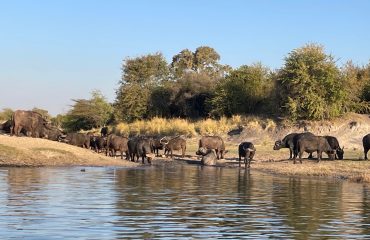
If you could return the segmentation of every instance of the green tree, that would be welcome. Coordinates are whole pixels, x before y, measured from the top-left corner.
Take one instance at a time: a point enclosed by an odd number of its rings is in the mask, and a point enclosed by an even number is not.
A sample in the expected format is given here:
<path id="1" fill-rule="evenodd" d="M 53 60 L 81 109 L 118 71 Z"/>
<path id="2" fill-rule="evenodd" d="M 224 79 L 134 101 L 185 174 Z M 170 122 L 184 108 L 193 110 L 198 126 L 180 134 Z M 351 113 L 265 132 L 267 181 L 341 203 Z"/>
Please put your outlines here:
<path id="1" fill-rule="evenodd" d="M 72 100 L 75 102 L 70 111 L 66 115 L 63 120 L 62 126 L 68 131 L 77 131 L 81 129 L 87 130 L 104 126 L 112 117 L 113 109 L 110 103 L 108 103 L 106 99 L 100 91 L 96 90 L 91 93 L 91 99 L 82 99 Z"/>
<path id="2" fill-rule="evenodd" d="M 150 92 L 149 88 L 144 88 L 138 84 L 132 83 L 133 84 L 128 84 L 121 86 L 120 90 L 117 92 L 117 96 L 116 101 L 114 105 L 115 110 L 115 114 L 118 119 L 128 122 L 131 122 L 137 119 L 142 119 L 147 117 L 148 107 L 148 103 L 150 96 Z"/>
<path id="3" fill-rule="evenodd" d="M 14 112 L 11 108 L 3 108 L 1 112 L 0 113 L 0 121 L 6 121 L 11 119 Z"/>
<path id="4" fill-rule="evenodd" d="M 150 54 L 134 58 L 126 58 L 123 63 L 122 68 L 122 78 L 120 82 L 121 85 L 130 84 L 137 84 L 143 87 L 146 87 L 161 84 L 162 81 L 168 80 L 169 76 L 169 70 L 168 65 L 165 59 L 161 53 L 156 53 L 154 54 Z"/>
<path id="5" fill-rule="evenodd" d="M 193 69 L 194 61 L 194 53 L 191 51 L 187 49 L 185 49 L 180 52 L 180 53 L 173 56 L 171 65 L 171 69 L 175 78 L 177 79 L 182 77 L 186 72 Z"/>
<path id="6" fill-rule="evenodd" d="M 213 91 L 216 83 L 209 75 L 204 73 L 188 72 L 183 77 L 173 84 L 172 90 L 172 94 L 170 108 L 172 117 L 195 118 L 204 117 L 208 116 L 209 109 L 207 107 L 207 102 L 212 96 Z"/>
<path id="7" fill-rule="evenodd" d="M 219 117 L 223 115 L 230 116 L 234 114 L 259 113 L 263 110 L 267 111 L 265 106 L 269 104 L 268 102 L 272 95 L 272 91 L 274 86 L 274 83 L 271 78 L 271 74 L 269 69 L 260 63 L 257 63 L 250 66 L 244 65 L 230 72 L 230 73 L 225 79 L 220 81 L 216 88 L 214 96 L 209 102 L 211 106 L 211 115 L 215 117 Z"/>
<path id="8" fill-rule="evenodd" d="M 132 121 L 136 119 L 146 118 L 148 115 L 148 105 L 150 100 L 151 92 L 154 88 L 161 85 L 169 80 L 169 75 L 170 71 L 167 63 L 162 54 L 157 53 L 155 54 L 150 54 L 134 58 L 128 58 L 123 62 L 122 69 L 122 77 L 119 88 L 116 92 L 116 99 L 114 104 L 115 112 L 115 116 L 119 119 L 126 121 Z"/>
<path id="9" fill-rule="evenodd" d="M 343 80 L 332 56 L 325 53 L 323 46 L 316 44 L 308 44 L 303 47 L 291 51 L 285 59 L 285 63 L 279 74 L 278 81 L 280 93 L 280 106 L 284 109 L 283 113 L 289 117 L 293 118 L 308 119 L 325 119 L 340 116 L 345 110 L 345 104 L 346 94 L 342 87 L 343 85 Z"/>
<path id="10" fill-rule="evenodd" d="M 369 105 L 370 95 L 368 89 L 369 89 L 370 79 L 370 65 L 364 66 L 359 66 L 355 65 L 352 61 L 348 61 L 341 69 L 341 72 L 343 80 L 343 85 L 342 87 L 345 92 L 346 99 L 345 103 L 346 111 L 353 111 L 359 113 L 366 113 L 370 112 L 370 103 Z"/>
<path id="11" fill-rule="evenodd" d="M 170 82 L 163 86 L 158 86 L 152 89 L 148 106 L 148 111 L 149 117 L 156 117 L 154 116 L 163 117 L 171 117 L 171 104 L 172 98 L 174 95 L 173 89 L 173 85 L 176 83 Z"/>
<path id="12" fill-rule="evenodd" d="M 37 112 L 38 113 L 45 119 L 49 121 L 50 121 L 52 117 L 48 112 L 47 110 L 42 109 L 35 107 L 31 110 L 34 112 Z"/>
<path id="13" fill-rule="evenodd" d="M 227 65 L 223 65 L 219 64 L 220 56 L 213 48 L 206 46 L 201 46 L 196 49 L 194 55 L 193 70 L 199 73 L 205 73 L 214 78 L 218 79 L 224 77 L 231 69 L 231 67 Z"/>
<path id="14" fill-rule="evenodd" d="M 51 123 L 55 126 L 59 128 L 62 128 L 62 125 L 65 118 L 65 116 L 61 114 L 59 114 L 56 116 L 51 118 Z"/>

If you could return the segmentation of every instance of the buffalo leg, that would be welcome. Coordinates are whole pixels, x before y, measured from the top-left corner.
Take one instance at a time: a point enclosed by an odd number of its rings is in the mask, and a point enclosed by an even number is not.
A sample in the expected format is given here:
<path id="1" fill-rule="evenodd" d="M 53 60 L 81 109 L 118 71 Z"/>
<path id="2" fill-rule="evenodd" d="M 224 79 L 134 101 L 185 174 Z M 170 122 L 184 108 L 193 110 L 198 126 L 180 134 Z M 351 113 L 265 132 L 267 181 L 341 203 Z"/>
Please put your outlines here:
<path id="1" fill-rule="evenodd" d="M 289 151 L 290 149 L 290 155 L 289 160 L 292 159 L 293 155 L 292 157 L 293 153 L 293 150 L 290 146 Z"/>
<path id="2" fill-rule="evenodd" d="M 317 162 L 319 163 L 321 159 L 322 152 L 318 151 L 317 152 L 318 158 Z"/>
<path id="3" fill-rule="evenodd" d="M 365 160 L 368 160 L 367 153 L 368 153 L 369 149 L 365 148 L 364 149 Z"/>
<path id="4" fill-rule="evenodd" d="M 241 167 L 241 155 L 239 153 L 239 167 Z"/>
<path id="5" fill-rule="evenodd" d="M 300 151 L 299 154 L 299 160 L 302 165 L 302 159 L 303 151 Z M 295 162 L 294 161 L 294 163 L 295 163 Z"/>

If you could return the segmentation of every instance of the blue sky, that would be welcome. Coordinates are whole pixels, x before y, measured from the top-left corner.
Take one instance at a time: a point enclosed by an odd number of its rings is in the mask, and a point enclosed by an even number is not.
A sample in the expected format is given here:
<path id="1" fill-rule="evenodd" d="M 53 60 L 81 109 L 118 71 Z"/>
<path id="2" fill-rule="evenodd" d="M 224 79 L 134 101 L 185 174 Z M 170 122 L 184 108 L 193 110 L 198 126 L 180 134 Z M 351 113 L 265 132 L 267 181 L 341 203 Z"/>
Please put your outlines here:
<path id="1" fill-rule="evenodd" d="M 0 94 L 0 108 L 29 109 L 36 107 L 47 109 L 51 114 L 64 113 L 68 111 L 72 103 L 71 99 L 89 98 L 92 90 L 100 89 L 108 99 L 113 102 L 120 78 L 122 60 L 128 56 L 133 57 L 161 51 L 170 63 L 173 55 L 186 48 L 194 50 L 199 46 L 206 45 L 213 47 L 221 56 L 221 62 L 236 67 L 258 61 L 273 69 L 281 67 L 285 56 L 293 49 L 300 47 L 307 43 L 319 43 L 325 46 L 327 53 L 333 54 L 338 61 L 339 66 L 349 60 L 357 64 L 368 64 L 370 57 L 370 33 L 369 29 L 370 17 L 370 1 L 290 1 L 286 0 L 232 1 L 189 0 L 185 1 L 142 1 L 118 1 L 109 0 L 93 1 L 65 0 L 61 1 L 39 0 L 29 1 L 0 1 L 0 85 L 2 90 Z"/>

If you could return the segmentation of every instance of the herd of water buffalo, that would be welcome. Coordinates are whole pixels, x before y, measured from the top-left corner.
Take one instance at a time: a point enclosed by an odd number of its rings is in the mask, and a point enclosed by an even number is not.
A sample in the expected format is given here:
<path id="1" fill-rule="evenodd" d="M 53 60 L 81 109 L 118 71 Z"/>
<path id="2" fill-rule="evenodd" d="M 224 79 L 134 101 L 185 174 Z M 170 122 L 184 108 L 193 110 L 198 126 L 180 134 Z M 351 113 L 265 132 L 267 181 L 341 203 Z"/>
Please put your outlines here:
<path id="1" fill-rule="evenodd" d="M 143 164 L 146 158 L 149 164 L 154 157 L 159 155 L 159 150 L 164 150 L 164 155 L 173 157 L 173 151 L 177 151 L 181 150 L 181 156 L 184 157 L 186 150 L 186 139 L 181 136 L 172 137 L 154 136 L 143 136 L 128 138 L 114 134 L 108 134 L 108 130 L 106 127 L 102 128 L 99 137 L 93 134 L 75 133 L 64 133 L 56 127 L 50 125 L 38 112 L 17 110 L 12 114 L 12 119 L 1 126 L 0 130 L 7 131 L 12 135 L 18 136 L 23 135 L 34 137 L 44 138 L 94 150 L 98 153 L 103 152 L 108 156 L 116 156 L 118 152 L 123 160 L 124 153 L 127 160 L 138 161 L 141 157 Z M 296 163 L 297 156 L 302 164 L 302 156 L 304 152 L 309 153 L 309 158 L 312 158 L 312 153 L 317 151 L 317 162 L 321 161 L 323 151 L 328 155 L 329 159 L 343 159 L 344 153 L 344 147 L 340 147 L 338 140 L 332 136 L 317 136 L 309 132 L 302 133 L 293 133 L 289 134 L 282 139 L 275 142 L 273 149 L 278 150 L 282 148 L 289 148 L 290 152 L 290 158 Z M 196 154 L 202 156 L 202 163 L 205 165 L 215 165 L 217 159 L 224 158 L 225 150 L 225 145 L 223 139 L 218 136 L 203 136 L 199 141 L 199 147 Z M 239 146 L 238 150 L 239 154 L 239 167 L 243 161 L 246 167 L 250 167 L 250 164 L 255 154 L 256 150 L 252 142 L 242 142 Z M 363 137 L 363 143 L 365 159 L 370 148 L 370 134 Z"/>

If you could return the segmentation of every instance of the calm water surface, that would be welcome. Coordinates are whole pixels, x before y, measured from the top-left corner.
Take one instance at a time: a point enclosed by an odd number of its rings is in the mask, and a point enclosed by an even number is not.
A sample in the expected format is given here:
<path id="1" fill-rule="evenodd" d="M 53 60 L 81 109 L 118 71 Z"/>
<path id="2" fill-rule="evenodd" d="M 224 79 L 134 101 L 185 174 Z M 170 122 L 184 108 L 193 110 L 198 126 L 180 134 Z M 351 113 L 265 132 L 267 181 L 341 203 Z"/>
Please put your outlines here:
<path id="1" fill-rule="evenodd" d="M 87 172 L 81 172 L 79 168 L 0 168 L 0 239 L 7 239 L 129 239 L 158 238 L 179 239 L 208 238 L 232 239 L 241 238 L 264 239 L 268 238 L 295 239 L 370 239 L 370 187 L 362 184 L 326 180 L 278 177 L 253 171 L 247 171 L 229 168 L 217 168 L 188 165 L 166 165 L 135 169 L 85 168 Z"/>

